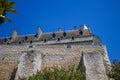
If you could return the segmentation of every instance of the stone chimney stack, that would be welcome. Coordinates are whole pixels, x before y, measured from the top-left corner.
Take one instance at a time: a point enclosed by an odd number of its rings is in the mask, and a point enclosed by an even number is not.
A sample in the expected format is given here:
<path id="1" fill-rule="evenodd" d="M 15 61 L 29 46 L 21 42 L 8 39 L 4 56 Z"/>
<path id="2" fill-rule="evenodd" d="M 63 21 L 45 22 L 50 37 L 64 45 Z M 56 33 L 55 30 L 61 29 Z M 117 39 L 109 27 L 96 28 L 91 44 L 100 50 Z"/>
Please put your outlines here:
<path id="1" fill-rule="evenodd" d="M 39 26 L 38 28 L 38 32 L 37 35 L 38 33 L 37 37 L 39 40 L 42 34 L 42 30 Z"/>
<path id="2" fill-rule="evenodd" d="M 13 40 L 18 37 L 18 34 L 15 28 L 12 35 L 12 40 Z"/>
<path id="3" fill-rule="evenodd" d="M 82 36 L 87 36 L 91 35 L 91 33 L 88 27 L 84 24 L 82 26 L 81 24 L 80 31 L 83 33 Z"/>

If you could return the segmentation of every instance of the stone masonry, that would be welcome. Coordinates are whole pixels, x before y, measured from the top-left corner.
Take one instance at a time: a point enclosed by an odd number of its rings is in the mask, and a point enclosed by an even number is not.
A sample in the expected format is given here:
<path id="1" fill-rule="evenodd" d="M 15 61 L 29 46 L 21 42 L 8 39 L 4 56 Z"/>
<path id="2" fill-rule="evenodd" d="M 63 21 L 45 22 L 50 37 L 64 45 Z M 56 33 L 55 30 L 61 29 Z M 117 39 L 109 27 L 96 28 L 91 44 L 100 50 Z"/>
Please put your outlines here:
<path id="1" fill-rule="evenodd" d="M 36 45 L 34 49 L 35 51 L 39 51 L 41 52 L 43 56 L 42 57 L 42 67 L 41 67 L 42 69 L 46 68 L 55 67 L 61 68 L 62 67 L 66 67 L 70 65 L 76 65 L 77 67 L 79 66 L 82 54 L 82 52 L 93 52 L 97 54 L 98 53 L 100 53 L 102 57 L 103 61 L 104 64 L 103 64 L 106 70 L 106 74 L 110 68 L 110 66 L 109 59 L 106 59 L 107 54 L 105 52 L 104 47 L 106 46 L 99 46 L 95 45 L 97 46 L 92 45 L 94 46 L 88 45 L 90 46 L 86 45 L 82 46 L 82 45 L 80 46 L 76 45 L 72 45 L 71 48 L 66 48 L 67 45 L 44 45 L 42 46 Z M 0 80 L 10 80 L 10 78 L 14 77 L 16 73 L 16 69 L 18 66 L 20 56 L 24 53 L 23 52 L 27 50 L 27 46 L 25 45 L 16 46 L 14 45 L 4 45 L 0 46 L 0 61 L 1 59 L 0 64 Z"/>
<path id="2" fill-rule="evenodd" d="M 82 25 L 79 31 L 75 26 L 74 30 L 64 31 L 60 30 L 56 32 L 42 33 L 42 30 L 39 26 L 38 31 L 38 33 L 34 35 L 28 35 L 18 36 L 18 34 L 16 30 L 14 30 L 12 37 L 0 38 L 0 80 L 19 80 L 19 78 L 26 77 L 36 73 L 37 71 L 42 70 L 46 68 L 51 68 L 55 67 L 60 68 L 65 68 L 71 65 L 75 65 L 76 68 L 78 68 L 82 67 L 86 75 L 86 80 L 109 80 L 108 76 L 107 78 L 107 73 L 110 71 L 111 67 L 110 68 L 110 63 L 107 51 L 106 46 L 102 44 L 100 38 L 97 36 L 91 33 L 90 29 L 85 25 Z M 30 56 L 28 53 L 29 51 L 33 53 Z M 32 47 L 32 49 L 29 48 Z"/>

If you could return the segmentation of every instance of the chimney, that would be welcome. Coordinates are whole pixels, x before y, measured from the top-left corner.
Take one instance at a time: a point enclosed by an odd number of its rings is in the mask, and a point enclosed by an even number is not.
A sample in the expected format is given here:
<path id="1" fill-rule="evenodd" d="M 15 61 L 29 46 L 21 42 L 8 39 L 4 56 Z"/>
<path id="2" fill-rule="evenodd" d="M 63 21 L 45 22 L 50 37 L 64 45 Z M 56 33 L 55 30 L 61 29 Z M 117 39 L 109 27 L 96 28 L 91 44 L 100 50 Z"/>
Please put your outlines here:
<path id="1" fill-rule="evenodd" d="M 38 28 L 38 33 L 37 38 L 39 39 L 41 37 L 42 33 L 42 30 L 39 26 Z"/>
<path id="2" fill-rule="evenodd" d="M 12 35 L 12 40 L 13 40 L 18 37 L 18 34 L 15 28 Z"/>
<path id="3" fill-rule="evenodd" d="M 62 31 L 60 27 L 58 28 L 58 32 Z"/>

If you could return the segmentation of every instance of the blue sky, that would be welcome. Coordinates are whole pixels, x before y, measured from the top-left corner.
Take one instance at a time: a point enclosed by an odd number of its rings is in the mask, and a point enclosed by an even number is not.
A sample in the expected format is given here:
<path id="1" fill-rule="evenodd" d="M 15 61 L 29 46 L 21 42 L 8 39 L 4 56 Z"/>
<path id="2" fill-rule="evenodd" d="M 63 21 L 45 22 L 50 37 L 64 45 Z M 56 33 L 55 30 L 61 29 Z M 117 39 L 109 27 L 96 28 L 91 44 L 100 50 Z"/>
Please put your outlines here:
<path id="1" fill-rule="evenodd" d="M 11 23 L 10 23 L 6 21 L 5 22 L 1 27 L 0 25 L 0 37 L 6 37 L 6 35 L 10 36 L 12 33 L 13 29 L 17 29 L 19 35 L 31 34 L 35 34 L 37 31 L 38 26 L 41 26 L 43 32 L 48 32 L 57 31 L 58 27 L 60 27 L 64 30 L 69 30 L 73 29 L 73 26 L 78 26 L 78 30 L 79 29 L 81 24 L 85 24 L 89 27 L 91 28 L 92 33 L 96 34 L 97 35 L 102 39 L 102 43 L 106 45 L 107 47 L 109 56 L 111 61 L 114 59 L 120 59 L 120 46 L 119 48 L 120 42 L 120 0 L 29 0 L 31 1 L 25 0 L 10 0 L 16 2 L 16 6 L 13 8 L 16 9 L 18 12 L 18 14 L 16 15 L 8 13 L 7 15 L 12 18 L 13 22 Z"/>

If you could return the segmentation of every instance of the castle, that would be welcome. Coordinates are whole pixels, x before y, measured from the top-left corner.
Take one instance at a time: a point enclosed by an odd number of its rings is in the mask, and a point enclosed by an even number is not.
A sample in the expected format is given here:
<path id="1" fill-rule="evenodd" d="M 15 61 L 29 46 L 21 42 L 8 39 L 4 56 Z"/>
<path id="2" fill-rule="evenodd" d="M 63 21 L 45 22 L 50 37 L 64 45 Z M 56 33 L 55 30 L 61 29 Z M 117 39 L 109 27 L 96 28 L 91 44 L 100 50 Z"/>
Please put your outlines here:
<path id="1" fill-rule="evenodd" d="M 37 34 L 31 35 L 19 36 L 16 30 L 14 30 L 12 35 L 11 37 L 1 38 L 0 41 L 0 80 L 14 80 L 12 79 L 18 80 L 23 77 L 27 77 L 37 72 L 37 70 L 41 70 L 45 68 L 56 67 L 60 68 L 62 67 L 66 67 L 70 65 L 74 65 L 77 67 L 83 67 L 84 70 L 86 75 L 86 80 L 110 80 L 107 75 L 110 69 L 110 63 L 107 52 L 106 46 L 102 44 L 100 38 L 92 33 L 91 32 L 89 28 L 85 25 L 81 25 L 79 31 L 75 25 L 73 30 L 65 31 L 63 31 L 59 28 L 57 32 L 55 32 L 43 33 L 40 27 L 39 26 Z M 32 52 L 32 54 L 28 54 L 31 52 Z"/>

